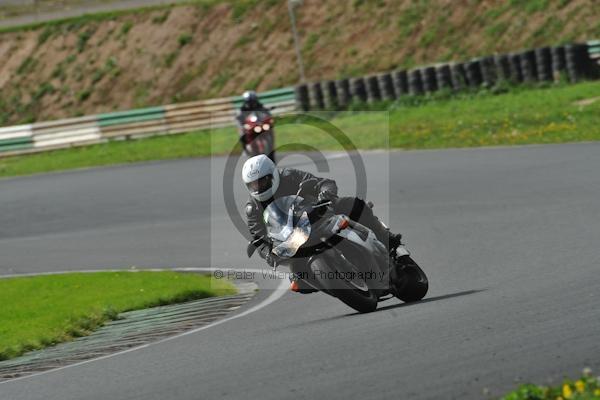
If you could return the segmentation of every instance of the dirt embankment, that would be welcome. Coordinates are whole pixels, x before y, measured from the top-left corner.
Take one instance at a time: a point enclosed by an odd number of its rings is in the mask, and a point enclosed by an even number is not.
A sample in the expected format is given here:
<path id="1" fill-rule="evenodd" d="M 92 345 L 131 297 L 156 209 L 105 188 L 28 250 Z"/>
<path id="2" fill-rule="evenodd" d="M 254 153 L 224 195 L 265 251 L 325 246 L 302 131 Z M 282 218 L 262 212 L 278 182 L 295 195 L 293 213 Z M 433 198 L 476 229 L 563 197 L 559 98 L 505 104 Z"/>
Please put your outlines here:
<path id="1" fill-rule="evenodd" d="M 236 0 L 165 8 L 101 18 L 87 17 L 27 30 L 0 34 L 0 125 L 58 118 L 235 94 L 247 88 L 268 89 L 296 83 L 298 75 L 286 2 L 273 0 Z M 464 59 L 472 56 L 536 46 L 600 37 L 600 7 L 594 7 L 595 0 L 532 0 L 527 2 L 475 0 L 361 0 L 335 1 L 306 0 L 297 11 L 307 76 L 311 80 L 349 76 L 438 61 Z"/>

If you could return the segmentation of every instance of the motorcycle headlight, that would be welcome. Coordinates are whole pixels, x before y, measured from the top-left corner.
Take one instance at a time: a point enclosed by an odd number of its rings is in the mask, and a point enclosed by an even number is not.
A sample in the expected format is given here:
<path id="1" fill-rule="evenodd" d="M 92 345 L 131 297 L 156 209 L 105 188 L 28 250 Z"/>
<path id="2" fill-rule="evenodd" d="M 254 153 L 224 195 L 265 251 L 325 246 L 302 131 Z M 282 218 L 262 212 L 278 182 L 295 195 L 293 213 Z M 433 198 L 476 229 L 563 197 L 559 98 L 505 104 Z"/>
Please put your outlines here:
<path id="1" fill-rule="evenodd" d="M 268 131 L 270 129 L 270 125 L 268 124 L 264 124 L 263 123 L 262 128 L 264 131 Z"/>
<path id="2" fill-rule="evenodd" d="M 254 128 L 254 132 L 256 133 L 260 133 L 262 132 L 262 128 L 259 126 L 255 126 Z"/>
<path id="3" fill-rule="evenodd" d="M 243 126 L 244 130 L 249 130 L 253 127 L 249 124 L 244 124 Z"/>

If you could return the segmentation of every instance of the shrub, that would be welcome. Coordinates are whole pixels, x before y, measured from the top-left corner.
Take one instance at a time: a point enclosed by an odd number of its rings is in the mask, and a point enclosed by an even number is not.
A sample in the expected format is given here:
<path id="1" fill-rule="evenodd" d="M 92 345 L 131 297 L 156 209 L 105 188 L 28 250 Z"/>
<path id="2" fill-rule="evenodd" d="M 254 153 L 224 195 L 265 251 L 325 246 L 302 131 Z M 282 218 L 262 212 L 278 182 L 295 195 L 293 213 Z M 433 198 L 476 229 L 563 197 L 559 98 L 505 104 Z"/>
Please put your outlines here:
<path id="1" fill-rule="evenodd" d="M 192 35 L 188 33 L 184 33 L 186 34 L 181 34 L 178 39 L 179 46 L 182 47 L 192 42 Z"/>
<path id="2" fill-rule="evenodd" d="M 170 14 L 170 11 L 166 11 L 166 12 L 152 18 L 152 22 L 155 24 L 163 24 L 168 18 Z"/>
<path id="3" fill-rule="evenodd" d="M 600 399 L 600 384 L 599 379 L 591 376 L 591 372 L 588 368 L 584 369 L 582 378 L 576 381 L 565 380 L 561 386 L 551 387 L 540 386 L 529 384 L 522 385 L 516 390 L 504 396 L 501 400 L 553 400 L 557 399 L 570 400 L 596 400 Z"/>
<path id="4" fill-rule="evenodd" d="M 79 102 L 82 102 L 88 99 L 91 95 L 91 89 L 86 89 L 82 91 L 81 91 L 77 94 L 77 98 Z"/>
<path id="5" fill-rule="evenodd" d="M 83 52 L 88 41 L 92 36 L 94 32 L 90 29 L 86 29 L 85 31 L 81 32 L 78 36 L 77 44 L 76 46 L 79 53 Z"/>
<path id="6" fill-rule="evenodd" d="M 133 26 L 133 23 L 130 21 L 126 21 L 121 28 L 120 35 L 123 36 L 127 35 Z"/>
<path id="7" fill-rule="evenodd" d="M 37 60 L 36 60 L 31 57 L 27 57 L 21 64 L 16 71 L 19 75 L 28 73 L 29 72 L 37 65 Z"/>

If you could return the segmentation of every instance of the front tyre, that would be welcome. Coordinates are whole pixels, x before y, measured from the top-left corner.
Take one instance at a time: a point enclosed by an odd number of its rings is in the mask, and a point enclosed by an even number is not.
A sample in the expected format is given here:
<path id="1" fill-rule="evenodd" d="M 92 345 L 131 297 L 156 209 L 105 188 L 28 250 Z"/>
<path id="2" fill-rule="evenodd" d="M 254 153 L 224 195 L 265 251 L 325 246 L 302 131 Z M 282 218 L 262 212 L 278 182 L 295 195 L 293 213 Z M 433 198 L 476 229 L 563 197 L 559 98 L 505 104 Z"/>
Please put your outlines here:
<path id="1" fill-rule="evenodd" d="M 311 269 L 314 274 L 315 278 L 327 293 L 337 298 L 350 307 L 361 313 L 367 313 L 376 310 L 378 301 L 377 297 L 366 285 L 366 281 L 359 282 L 342 279 L 329 279 L 328 277 L 336 276 L 336 271 L 344 271 L 355 267 L 352 265 L 345 265 L 338 269 L 336 267 L 336 263 L 349 263 L 342 258 L 328 261 L 324 258 L 318 257 L 311 262 Z"/>
<path id="2" fill-rule="evenodd" d="M 399 282 L 396 283 L 396 297 L 405 302 L 415 302 L 424 298 L 428 291 L 428 278 L 422 269 L 408 256 L 402 256 L 397 259 L 396 263 L 396 267 L 398 270 Z"/>

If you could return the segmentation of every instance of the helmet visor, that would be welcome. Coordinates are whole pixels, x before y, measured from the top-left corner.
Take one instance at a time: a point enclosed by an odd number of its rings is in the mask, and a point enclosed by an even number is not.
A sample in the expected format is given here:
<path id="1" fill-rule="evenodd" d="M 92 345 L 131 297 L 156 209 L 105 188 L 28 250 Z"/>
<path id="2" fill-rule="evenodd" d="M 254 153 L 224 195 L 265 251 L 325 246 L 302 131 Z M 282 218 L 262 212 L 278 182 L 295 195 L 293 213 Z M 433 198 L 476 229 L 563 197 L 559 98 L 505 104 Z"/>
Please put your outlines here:
<path id="1" fill-rule="evenodd" d="M 270 174 L 251 182 L 246 184 L 250 193 L 255 194 L 260 194 L 272 188 L 273 176 L 274 175 Z"/>

